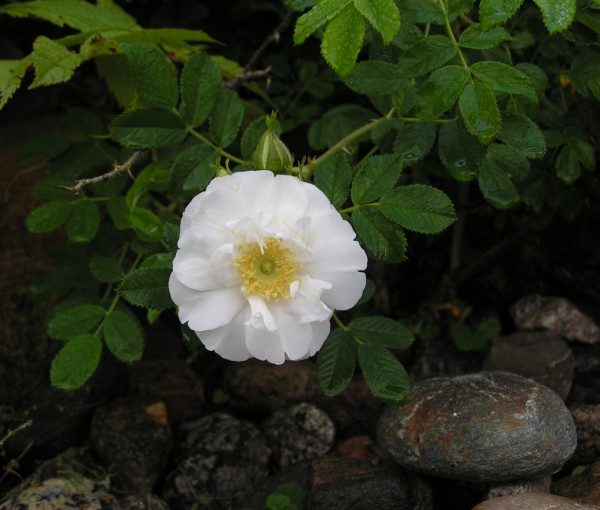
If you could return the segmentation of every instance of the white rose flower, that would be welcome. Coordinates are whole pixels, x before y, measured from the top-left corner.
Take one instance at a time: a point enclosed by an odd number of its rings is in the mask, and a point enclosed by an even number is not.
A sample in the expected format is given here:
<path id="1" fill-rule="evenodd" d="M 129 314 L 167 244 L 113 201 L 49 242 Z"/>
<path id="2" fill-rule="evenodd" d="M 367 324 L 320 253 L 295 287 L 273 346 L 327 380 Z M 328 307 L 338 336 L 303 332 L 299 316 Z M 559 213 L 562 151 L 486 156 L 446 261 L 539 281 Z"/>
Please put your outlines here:
<path id="1" fill-rule="evenodd" d="M 252 357 L 278 364 L 311 356 L 319 350 L 329 333 L 333 309 L 347 310 L 357 303 L 364 288 L 367 256 L 355 238 L 356 234 L 319 189 L 294 177 L 260 170 L 236 173 L 214 179 L 207 188 L 190 202 L 183 214 L 178 249 L 169 283 L 171 297 L 177 306 L 180 320 L 194 330 L 206 348 L 229 360 L 242 361 Z"/>

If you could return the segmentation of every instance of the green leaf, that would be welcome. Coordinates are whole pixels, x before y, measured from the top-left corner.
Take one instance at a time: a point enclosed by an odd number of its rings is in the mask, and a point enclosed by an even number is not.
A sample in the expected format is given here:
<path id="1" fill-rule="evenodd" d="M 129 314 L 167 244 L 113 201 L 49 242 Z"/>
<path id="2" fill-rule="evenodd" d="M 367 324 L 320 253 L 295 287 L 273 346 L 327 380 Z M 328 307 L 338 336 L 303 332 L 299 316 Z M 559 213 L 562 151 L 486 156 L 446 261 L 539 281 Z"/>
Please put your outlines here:
<path id="1" fill-rule="evenodd" d="M 115 283 L 121 280 L 124 275 L 123 271 L 119 262 L 113 258 L 100 256 L 94 256 L 90 262 L 90 270 L 93 276 L 99 281 L 103 283 Z"/>
<path id="2" fill-rule="evenodd" d="M 262 116 L 252 122 L 245 130 L 241 138 L 240 145 L 241 152 L 244 159 L 249 160 L 251 159 L 263 134 L 267 128 L 266 120 L 268 116 Z M 274 120 L 272 128 L 273 132 L 278 136 L 281 136 L 282 130 L 280 123 Z"/>
<path id="3" fill-rule="evenodd" d="M 74 337 L 88 332 L 93 328 L 104 318 L 106 311 L 101 306 L 95 305 L 81 305 L 68 308 L 62 310 L 52 317 L 48 324 L 47 332 L 49 337 L 59 340 L 68 340 Z"/>
<path id="4" fill-rule="evenodd" d="M 79 54 L 71 52 L 67 48 L 44 36 L 40 36 L 34 41 L 33 48 L 32 59 L 35 71 L 35 79 L 29 88 L 35 88 L 41 86 L 46 86 L 68 81 L 73 75 L 75 70 L 83 61 Z"/>
<path id="5" fill-rule="evenodd" d="M 192 127 L 200 126 L 208 117 L 213 107 L 218 95 L 221 82 L 221 73 L 217 64 L 212 61 L 208 54 L 201 52 L 192 55 L 186 63 L 183 69 L 181 77 L 181 95 L 182 103 L 181 108 L 183 116 Z"/>
<path id="6" fill-rule="evenodd" d="M 581 168 L 579 159 L 576 151 L 568 145 L 565 145 L 559 152 L 556 162 L 556 168 L 557 176 L 566 184 L 571 184 L 577 180 L 578 180 L 581 174 Z"/>
<path id="7" fill-rule="evenodd" d="M 62 226 L 68 219 L 71 213 L 71 203 L 64 201 L 55 201 L 40 205 L 30 212 L 26 219 L 27 229 L 33 233 L 43 233 L 55 230 Z"/>
<path id="8" fill-rule="evenodd" d="M 454 343 L 460 351 L 478 351 L 484 349 L 487 345 L 490 338 L 480 331 L 473 329 L 467 325 L 462 323 L 453 323 L 451 326 L 451 335 Z"/>
<path id="9" fill-rule="evenodd" d="M 525 96 L 532 101 L 537 103 L 537 94 L 532 80 L 525 74 L 512 66 L 498 62 L 490 61 L 475 62 L 471 67 L 471 72 L 494 91 L 509 94 L 516 94 Z"/>
<path id="10" fill-rule="evenodd" d="M 180 234 L 180 226 L 172 223 L 167 222 L 164 226 L 163 233 L 163 238 L 169 250 L 175 251 L 178 246 L 178 242 Z"/>
<path id="11" fill-rule="evenodd" d="M 502 23 L 512 17 L 523 3 L 524 0 L 481 0 L 479 7 L 479 17 L 481 24 L 482 30 L 489 30 L 493 27 Z"/>
<path id="12" fill-rule="evenodd" d="M 407 243 L 403 230 L 397 225 L 391 222 L 375 209 L 369 208 L 362 208 L 352 212 L 352 222 L 359 238 L 375 257 L 385 263 L 398 263 L 406 260 L 406 251 Z"/>
<path id="13" fill-rule="evenodd" d="M 168 289 L 168 280 L 171 272 L 170 268 L 151 267 L 147 268 L 136 269 L 125 276 L 119 288 L 119 293 L 131 304 L 159 310 L 163 310 L 173 306 Z"/>
<path id="14" fill-rule="evenodd" d="M 499 166 L 487 159 L 480 167 L 478 175 L 478 181 L 480 189 L 484 197 L 495 207 L 500 209 L 504 209 L 512 207 L 518 203 L 519 199 L 518 193 L 508 174 Z"/>
<path id="15" fill-rule="evenodd" d="M 333 18 L 347 6 L 352 3 L 352 0 L 319 0 L 311 10 L 299 17 L 295 25 L 294 38 L 294 44 L 298 45 L 304 42 L 308 36 L 309 36 Z"/>
<path id="16" fill-rule="evenodd" d="M 488 31 L 484 31 L 478 23 L 470 26 L 461 33 L 459 44 L 465 48 L 483 50 L 492 48 L 504 41 L 511 39 L 510 35 L 503 27 L 495 27 Z"/>
<path id="17" fill-rule="evenodd" d="M 398 64 L 404 76 L 408 78 L 412 78 L 424 75 L 440 67 L 450 60 L 457 53 L 457 48 L 447 37 L 439 35 L 434 35 L 422 39 L 417 42 L 401 56 Z"/>
<path id="18" fill-rule="evenodd" d="M 539 158 L 543 157 L 546 151 L 546 142 L 543 134 L 537 125 L 526 116 L 518 114 L 506 114 L 502 125 L 502 129 L 499 135 L 499 139 L 518 153 L 529 158 Z"/>
<path id="19" fill-rule="evenodd" d="M 142 329 L 138 322 L 130 314 L 120 311 L 112 311 L 106 319 L 103 326 L 103 333 L 106 344 L 111 353 L 119 360 L 126 363 L 132 363 L 141 359 L 144 348 L 144 338 Z"/>
<path id="20" fill-rule="evenodd" d="M 576 12 L 577 4 L 576 0 L 534 0 L 534 2 L 541 10 L 544 23 L 551 34 L 564 31 L 570 26 L 573 21 Z"/>
<path id="21" fill-rule="evenodd" d="M 180 46 L 186 49 L 189 48 L 188 43 L 193 42 L 217 42 L 211 36 L 201 30 L 195 30 L 179 28 L 159 28 L 153 29 L 146 28 L 135 30 L 129 30 L 114 36 L 112 40 L 124 43 L 129 42 L 142 42 L 162 45 L 166 47 L 175 46 Z"/>
<path id="22" fill-rule="evenodd" d="M 414 335 L 408 328 L 399 322 L 382 316 L 370 316 L 356 319 L 350 322 L 348 326 L 350 332 L 360 340 L 369 344 L 375 346 L 399 349 L 406 349 L 411 346 L 414 340 Z"/>
<path id="23" fill-rule="evenodd" d="M 386 401 L 396 404 L 402 404 L 408 394 L 410 386 L 409 377 L 401 363 L 398 360 L 387 348 L 368 344 L 362 344 L 358 346 L 358 358 L 361 369 L 368 386 L 374 395 Z"/>
<path id="24" fill-rule="evenodd" d="M 462 122 L 458 121 L 454 121 L 443 125 L 440 131 L 438 147 L 440 159 L 443 164 L 454 178 L 463 181 L 473 180 L 477 175 L 478 168 L 486 153 L 486 147 L 468 133 Z"/>
<path id="25" fill-rule="evenodd" d="M 353 70 L 343 79 L 350 89 L 358 93 L 370 95 L 389 95 L 397 93 L 404 89 L 407 85 L 407 81 L 401 74 L 401 72 L 397 65 L 387 62 L 379 60 L 369 60 L 357 63 Z"/>
<path id="26" fill-rule="evenodd" d="M 398 133 L 395 139 L 393 146 L 394 154 L 399 157 L 406 165 L 412 165 L 427 155 L 432 149 L 435 139 L 436 131 L 435 124 L 428 122 L 421 122 L 417 123 L 403 123 L 397 130 Z"/>
<path id="27" fill-rule="evenodd" d="M 436 119 L 440 117 L 447 111 L 454 106 L 470 77 L 468 70 L 461 66 L 451 65 L 435 70 L 427 80 L 417 88 L 416 94 L 414 99 L 415 105 L 419 110 L 417 116 L 424 119 Z"/>
<path id="28" fill-rule="evenodd" d="M 98 207 L 96 203 L 85 199 L 81 201 L 72 203 L 72 211 L 70 216 L 66 223 L 66 231 L 70 240 L 76 243 L 86 243 L 92 240 L 96 235 L 100 222 L 100 216 Z"/>
<path id="29" fill-rule="evenodd" d="M 362 163 L 352 182 L 351 197 L 354 204 L 365 204 L 373 201 L 379 198 L 396 185 L 402 171 L 402 164 L 400 159 L 394 155 L 383 155 L 379 156 L 371 156 Z"/>
<path id="30" fill-rule="evenodd" d="M 342 391 L 347 387 L 351 380 L 353 375 L 356 362 L 356 343 L 349 335 L 340 329 L 334 329 L 330 333 L 325 342 L 319 351 L 317 359 L 318 381 L 325 395 L 332 396 Z"/>
<path id="31" fill-rule="evenodd" d="M 91 3 L 84 0 L 34 0 L 29 2 L 13 3 L 0 7 L 0 14 L 6 14 L 16 17 L 26 17 L 39 18 L 50 22 L 60 27 L 66 25 L 77 30 L 84 32 L 106 29 L 124 29 L 139 28 L 134 19 L 120 9 L 108 8 L 104 5 Z"/>
<path id="32" fill-rule="evenodd" d="M 421 184 L 414 184 L 406 186 L 395 188 L 382 197 L 380 207 L 382 214 L 392 221 L 399 224 L 409 230 L 426 234 L 439 233 L 452 224 L 457 219 L 452 202 L 441 190 Z"/>
<path id="33" fill-rule="evenodd" d="M 496 137 L 500 130 L 501 124 L 501 117 L 493 91 L 484 83 L 476 80 L 474 83 L 469 83 L 464 89 L 459 99 L 459 106 L 462 118 L 469 132 L 479 140 L 482 144 L 488 144 Z"/>
<path id="34" fill-rule="evenodd" d="M 519 154 L 509 147 L 502 144 L 490 144 L 487 149 L 487 160 L 492 164 L 502 169 L 502 171 L 508 175 L 513 182 L 521 182 L 525 180 L 529 174 L 530 166 L 529 160 L 525 157 Z"/>
<path id="35" fill-rule="evenodd" d="M 549 86 L 548 78 L 543 70 L 537 65 L 526 62 L 523 62 L 516 65 L 515 67 L 529 77 L 531 81 L 532 81 L 537 93 L 540 94 Z"/>
<path id="36" fill-rule="evenodd" d="M 354 6 L 369 22 L 381 35 L 385 45 L 390 44 L 400 29 L 400 13 L 394 0 L 354 0 Z"/>
<path id="37" fill-rule="evenodd" d="M 173 65 L 165 56 L 158 46 L 146 43 L 131 43 L 123 45 L 124 50 L 135 86 L 141 98 L 151 106 L 157 107 L 169 110 L 176 107 L 179 95 L 176 71 Z"/>
<path id="38" fill-rule="evenodd" d="M 162 220 L 151 211 L 145 208 L 137 207 L 129 214 L 129 219 L 133 228 L 140 236 L 142 240 L 151 242 L 162 240 L 164 224 Z"/>
<path id="39" fill-rule="evenodd" d="M 321 51 L 324 58 L 333 69 L 341 76 L 345 76 L 354 68 L 358 54 L 362 46 L 365 30 L 365 18 L 356 9 L 353 4 L 350 4 L 333 18 L 326 27 L 321 46 Z"/>
<path id="40" fill-rule="evenodd" d="M 596 164 L 595 151 L 593 146 L 589 143 L 582 139 L 577 138 L 575 139 L 570 139 L 567 144 L 576 152 L 578 159 L 583 166 L 588 170 L 592 171 L 596 168 Z"/>
<path id="41" fill-rule="evenodd" d="M 197 144 L 189 147 L 178 154 L 172 163 L 170 171 L 171 173 L 168 188 L 174 192 L 181 189 L 187 190 L 202 191 L 210 182 L 215 175 L 215 168 L 210 166 L 217 163 L 219 158 L 218 154 L 209 146 L 201 144 Z"/>
<path id="42" fill-rule="evenodd" d="M 58 388 L 69 391 L 78 389 L 93 375 L 100 361 L 102 349 L 102 342 L 97 336 L 89 334 L 84 334 L 75 337 L 68 341 L 59 352 L 54 359 L 51 368 L 50 377 L 52 385 Z"/>
<path id="43" fill-rule="evenodd" d="M 99 57 L 95 59 L 96 70 L 106 83 L 109 89 L 121 107 L 125 109 L 133 108 L 137 98 L 137 94 L 126 58 L 122 55 L 110 55 Z"/>
<path id="44" fill-rule="evenodd" d="M 169 179 L 170 175 L 170 169 L 164 161 L 154 161 L 147 165 L 137 176 L 133 184 L 126 193 L 126 203 L 129 209 L 133 209 L 140 197 L 147 191 L 153 189 L 164 192 L 165 184 Z"/>
<path id="45" fill-rule="evenodd" d="M 182 141 L 187 135 L 186 127 L 180 118 L 171 112 L 155 109 L 142 109 L 123 113 L 112 121 L 109 127 L 110 133 L 117 142 L 128 148 L 157 148 L 176 144 Z"/>
<path id="46" fill-rule="evenodd" d="M 116 229 L 121 230 L 132 228 L 131 222 L 129 216 L 130 211 L 125 202 L 125 198 L 123 196 L 119 195 L 110 198 L 107 203 L 107 210 L 111 218 Z"/>
<path id="47" fill-rule="evenodd" d="M 245 111 L 243 106 L 237 94 L 233 91 L 227 88 L 222 88 L 219 93 L 209 118 L 209 130 L 210 136 L 213 142 L 220 147 L 228 147 L 234 140 L 240 127 Z"/>
<path id="48" fill-rule="evenodd" d="M 353 176 L 351 168 L 345 155 L 338 154 L 318 164 L 315 170 L 314 179 L 315 185 L 322 190 L 336 208 L 341 207 L 348 197 Z"/>
<path id="49" fill-rule="evenodd" d="M 18 89 L 25 74 L 31 62 L 29 57 L 21 60 L 4 60 L 0 61 L 0 110 L 4 107 L 7 102 Z"/>

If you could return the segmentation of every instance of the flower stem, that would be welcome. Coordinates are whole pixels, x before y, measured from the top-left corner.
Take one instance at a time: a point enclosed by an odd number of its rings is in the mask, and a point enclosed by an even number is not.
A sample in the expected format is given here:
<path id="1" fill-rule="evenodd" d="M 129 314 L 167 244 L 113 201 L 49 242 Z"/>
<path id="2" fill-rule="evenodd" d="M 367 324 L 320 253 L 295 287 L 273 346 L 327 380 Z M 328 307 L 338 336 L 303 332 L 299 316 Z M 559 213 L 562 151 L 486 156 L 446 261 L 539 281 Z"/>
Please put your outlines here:
<path id="1" fill-rule="evenodd" d="M 373 202 L 365 204 L 358 204 L 342 209 L 338 210 L 338 212 L 342 214 L 346 214 L 354 211 L 364 207 L 378 207 L 381 205 L 379 201 L 375 202 Z"/>
<path id="2" fill-rule="evenodd" d="M 253 165 L 251 161 L 241 159 L 229 153 L 216 145 L 203 135 L 192 128 L 188 126 L 188 132 L 203 143 L 211 147 L 222 156 L 238 164 L 245 166 L 251 166 Z"/>
<path id="3" fill-rule="evenodd" d="M 461 50 L 457 40 L 454 34 L 448 18 L 448 12 L 443 0 L 436 0 L 443 14 L 445 23 L 446 31 L 451 41 L 456 48 L 458 53 L 458 55 L 464 68 L 470 71 L 469 65 L 464 55 Z"/>
<path id="4" fill-rule="evenodd" d="M 348 328 L 334 312 L 332 316 L 332 317 L 337 326 L 344 331 L 347 331 L 348 329 Z"/>

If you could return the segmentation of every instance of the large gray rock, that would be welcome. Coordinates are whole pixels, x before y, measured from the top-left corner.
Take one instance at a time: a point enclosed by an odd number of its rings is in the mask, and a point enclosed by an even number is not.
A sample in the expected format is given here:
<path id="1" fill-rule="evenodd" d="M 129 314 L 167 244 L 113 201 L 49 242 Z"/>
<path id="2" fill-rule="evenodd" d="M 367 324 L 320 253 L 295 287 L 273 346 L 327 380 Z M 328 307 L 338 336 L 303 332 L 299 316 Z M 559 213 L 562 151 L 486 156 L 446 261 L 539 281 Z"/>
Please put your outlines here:
<path id="1" fill-rule="evenodd" d="M 416 383 L 404 406 L 388 406 L 380 418 L 377 428 L 378 441 L 400 465 L 412 470 L 443 478 L 489 483 L 538 477 L 555 472 L 565 463 L 576 447 L 576 430 L 571 415 L 558 395 L 544 386 L 517 375 L 503 372 L 484 372 L 451 378 L 436 378 Z"/>
<path id="2" fill-rule="evenodd" d="M 570 409 L 574 419 L 577 431 L 577 448 L 575 453 L 570 462 L 572 464 L 588 464 L 600 459 L 600 405 L 574 405 Z"/>
<path id="3" fill-rule="evenodd" d="M 600 505 L 600 463 L 595 463 L 588 467 L 584 473 L 577 475 L 565 477 L 554 482 L 551 488 L 551 492 L 560 496 L 572 499 L 582 504 L 595 505 Z"/>
<path id="4" fill-rule="evenodd" d="M 521 332 L 495 339 L 484 363 L 484 369 L 515 373 L 532 379 L 552 389 L 565 401 L 570 391 L 574 375 L 574 359 L 570 348 L 564 340 L 556 334 L 551 332 Z"/>
<path id="5" fill-rule="evenodd" d="M 473 508 L 473 510 L 600 510 L 599 506 L 583 505 L 568 499 L 548 494 L 538 493 L 525 493 L 492 499 L 484 502 Z"/>

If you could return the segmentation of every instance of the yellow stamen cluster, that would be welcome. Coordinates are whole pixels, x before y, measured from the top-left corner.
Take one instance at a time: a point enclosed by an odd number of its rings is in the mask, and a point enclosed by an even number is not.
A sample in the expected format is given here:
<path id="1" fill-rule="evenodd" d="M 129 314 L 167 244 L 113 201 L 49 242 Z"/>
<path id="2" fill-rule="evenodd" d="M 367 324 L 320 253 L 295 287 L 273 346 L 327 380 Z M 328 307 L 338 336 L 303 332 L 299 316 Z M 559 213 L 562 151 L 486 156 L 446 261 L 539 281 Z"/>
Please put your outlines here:
<path id="1" fill-rule="evenodd" d="M 267 300 L 283 298 L 289 299 L 290 284 L 298 278 L 298 270 L 300 266 L 294 260 L 291 250 L 283 245 L 280 239 L 270 237 L 264 239 L 262 249 L 258 243 L 249 243 L 242 245 L 238 248 L 238 255 L 234 262 L 237 271 L 243 283 L 242 290 L 246 295 L 257 295 Z"/>

